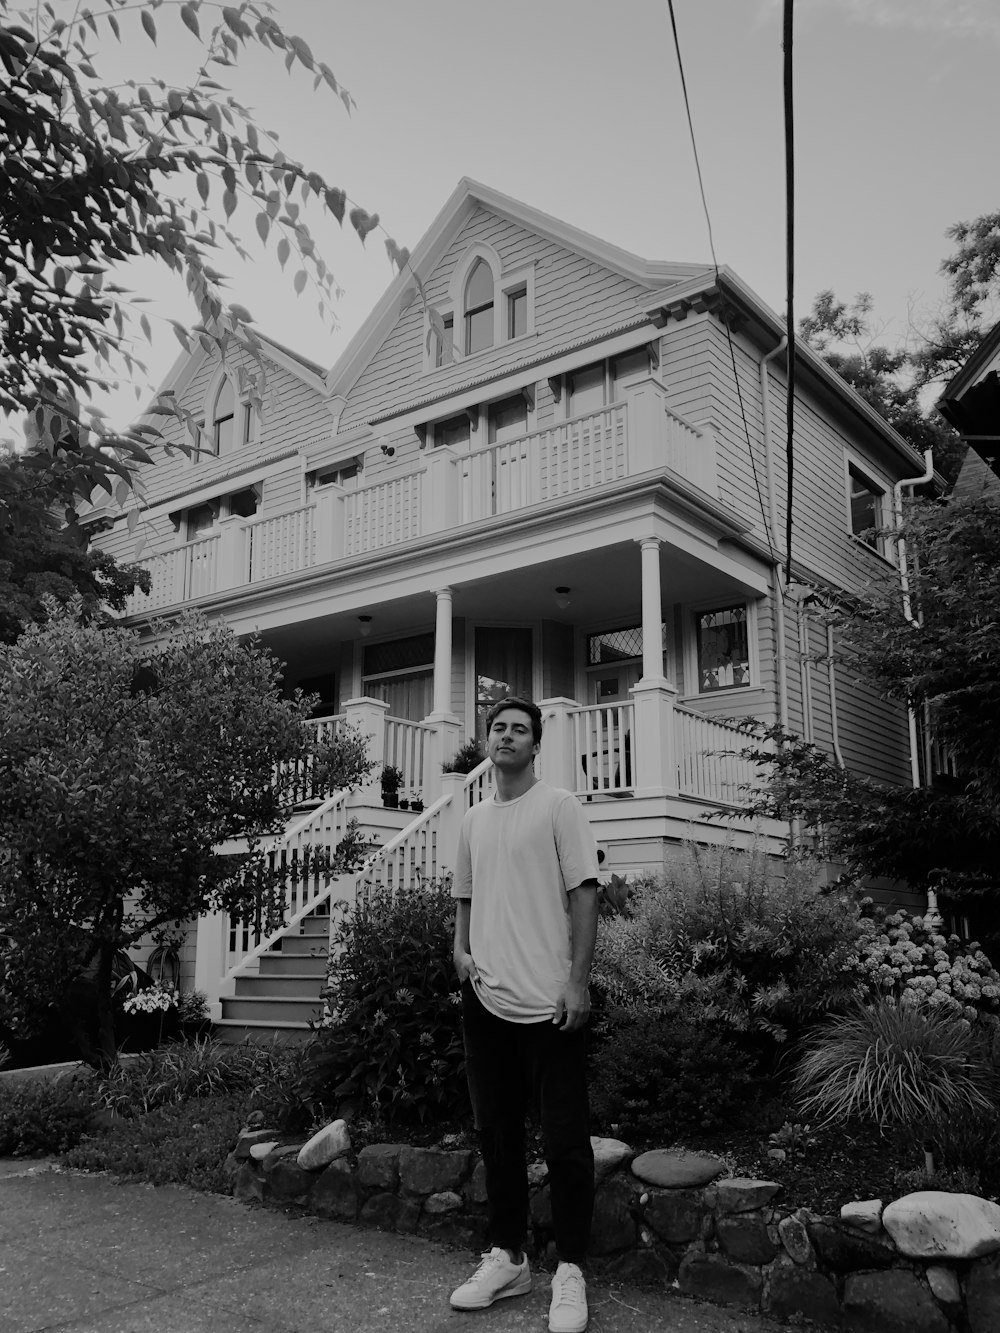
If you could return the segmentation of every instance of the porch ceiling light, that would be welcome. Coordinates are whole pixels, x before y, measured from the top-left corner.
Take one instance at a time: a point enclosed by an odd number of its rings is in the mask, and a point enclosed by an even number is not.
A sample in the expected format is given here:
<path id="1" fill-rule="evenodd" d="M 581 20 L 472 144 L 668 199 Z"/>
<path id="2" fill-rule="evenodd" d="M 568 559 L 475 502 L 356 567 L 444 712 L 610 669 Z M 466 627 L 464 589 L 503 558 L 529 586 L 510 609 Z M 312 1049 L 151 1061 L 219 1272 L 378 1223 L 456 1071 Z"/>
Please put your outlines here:
<path id="1" fill-rule="evenodd" d="M 561 610 L 567 609 L 570 604 L 571 598 L 571 588 L 562 584 L 554 589 L 556 606 Z"/>
<path id="2" fill-rule="evenodd" d="M 359 632 L 362 637 L 369 637 L 372 627 L 372 615 L 358 615 L 359 627 Z"/>

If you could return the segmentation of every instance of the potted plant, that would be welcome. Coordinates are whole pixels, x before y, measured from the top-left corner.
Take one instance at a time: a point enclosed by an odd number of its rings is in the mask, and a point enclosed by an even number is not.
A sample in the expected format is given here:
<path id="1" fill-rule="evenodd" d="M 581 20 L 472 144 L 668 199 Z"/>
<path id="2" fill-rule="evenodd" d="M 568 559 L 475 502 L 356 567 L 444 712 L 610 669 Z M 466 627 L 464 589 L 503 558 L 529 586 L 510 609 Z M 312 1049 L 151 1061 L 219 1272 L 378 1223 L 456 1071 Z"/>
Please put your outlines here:
<path id="1" fill-rule="evenodd" d="M 478 741 L 471 738 L 467 743 L 460 748 L 451 758 L 443 763 L 441 771 L 465 774 L 470 773 L 483 762 L 486 757 Z"/>
<path id="2" fill-rule="evenodd" d="M 385 765 L 381 772 L 380 781 L 383 804 L 386 808 L 397 808 L 399 804 L 398 792 L 403 779 L 403 772 L 398 768 L 391 765 Z"/>
<path id="3" fill-rule="evenodd" d="M 407 812 L 410 808 L 410 801 L 408 797 L 404 795 L 398 799 L 398 808 Z"/>
<path id="4" fill-rule="evenodd" d="M 412 812 L 418 813 L 423 811 L 424 805 L 420 791 L 412 791 L 410 801 L 410 808 Z"/>

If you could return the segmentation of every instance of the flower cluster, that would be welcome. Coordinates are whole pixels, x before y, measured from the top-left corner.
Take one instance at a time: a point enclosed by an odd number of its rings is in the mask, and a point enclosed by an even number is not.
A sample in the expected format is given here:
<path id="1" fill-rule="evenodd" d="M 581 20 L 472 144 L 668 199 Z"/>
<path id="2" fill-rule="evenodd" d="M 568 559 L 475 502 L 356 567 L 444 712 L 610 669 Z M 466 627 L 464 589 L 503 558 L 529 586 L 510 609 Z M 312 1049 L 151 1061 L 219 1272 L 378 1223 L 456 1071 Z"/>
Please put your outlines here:
<path id="1" fill-rule="evenodd" d="M 870 985 L 877 994 L 894 996 L 902 1003 L 918 1004 L 923 1003 L 955 1013 L 971 1021 L 986 1013 L 1000 1013 L 1000 976 L 976 942 L 964 942 L 955 934 L 946 936 L 923 918 L 897 912 L 885 918 L 882 931 L 871 935 L 862 948 L 862 964 Z"/>
<path id="2" fill-rule="evenodd" d="M 179 998 L 177 990 L 173 987 L 157 982 L 150 987 L 140 991 L 126 999 L 123 1004 L 124 1011 L 131 1014 L 138 1013 L 147 1013 L 166 1012 L 177 1006 Z"/>

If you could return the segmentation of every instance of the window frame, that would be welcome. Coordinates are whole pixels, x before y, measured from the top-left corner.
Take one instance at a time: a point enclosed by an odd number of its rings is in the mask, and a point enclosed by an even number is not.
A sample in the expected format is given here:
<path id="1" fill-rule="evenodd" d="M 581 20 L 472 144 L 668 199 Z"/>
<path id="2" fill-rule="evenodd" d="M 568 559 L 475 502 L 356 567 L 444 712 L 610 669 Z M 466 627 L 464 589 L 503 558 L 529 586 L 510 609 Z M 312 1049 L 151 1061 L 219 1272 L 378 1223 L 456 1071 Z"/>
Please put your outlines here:
<path id="1" fill-rule="evenodd" d="M 870 550 L 884 559 L 889 560 L 887 537 L 879 531 L 885 528 L 891 513 L 890 490 L 887 484 L 877 478 L 872 470 L 859 459 L 849 454 L 845 456 L 844 474 L 845 478 L 846 522 L 847 531 L 853 542 Z M 860 529 L 855 527 L 854 491 L 854 481 L 859 482 L 874 500 L 875 522 Z M 860 533 L 875 528 L 871 536 L 866 538 Z"/>
<path id="2" fill-rule="evenodd" d="M 505 272 L 496 251 L 483 243 L 477 243 L 470 247 L 453 271 L 446 298 L 432 302 L 436 314 L 451 334 L 450 347 L 436 336 L 429 317 L 425 315 L 423 321 L 423 372 L 433 373 L 535 336 L 535 262 Z M 471 352 L 467 350 L 466 320 L 468 315 L 487 307 L 466 308 L 468 282 L 479 260 L 486 264 L 493 276 L 493 327 L 491 344 Z M 512 332 L 510 301 L 524 297 L 524 329 L 520 332 Z"/>
<path id="3" fill-rule="evenodd" d="M 762 688 L 758 638 L 757 602 L 752 598 L 736 594 L 729 598 L 723 596 L 685 606 L 683 612 L 685 646 L 684 653 L 684 689 L 682 697 L 702 700 Z M 699 618 L 710 613 L 733 609 L 738 607 L 744 608 L 747 644 L 748 681 L 706 689 L 702 688 L 699 654 Z"/>

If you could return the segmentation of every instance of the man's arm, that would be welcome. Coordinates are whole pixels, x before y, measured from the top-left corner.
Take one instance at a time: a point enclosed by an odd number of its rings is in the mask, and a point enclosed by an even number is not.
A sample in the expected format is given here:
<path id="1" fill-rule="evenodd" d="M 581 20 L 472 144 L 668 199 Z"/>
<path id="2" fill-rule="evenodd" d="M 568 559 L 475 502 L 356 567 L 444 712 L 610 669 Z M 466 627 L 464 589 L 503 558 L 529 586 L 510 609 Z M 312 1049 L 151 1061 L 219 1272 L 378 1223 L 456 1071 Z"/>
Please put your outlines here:
<path id="1" fill-rule="evenodd" d="M 557 1003 L 553 1022 L 565 1032 L 573 1031 L 586 1024 L 590 1011 L 588 981 L 596 943 L 598 912 L 596 880 L 589 880 L 582 883 L 568 895 L 571 930 L 571 963 L 569 979 Z"/>
<path id="2" fill-rule="evenodd" d="M 461 898 L 456 900 L 456 911 L 453 950 L 454 967 L 461 983 L 470 977 L 475 978 L 477 971 L 470 949 L 471 898 Z"/>

